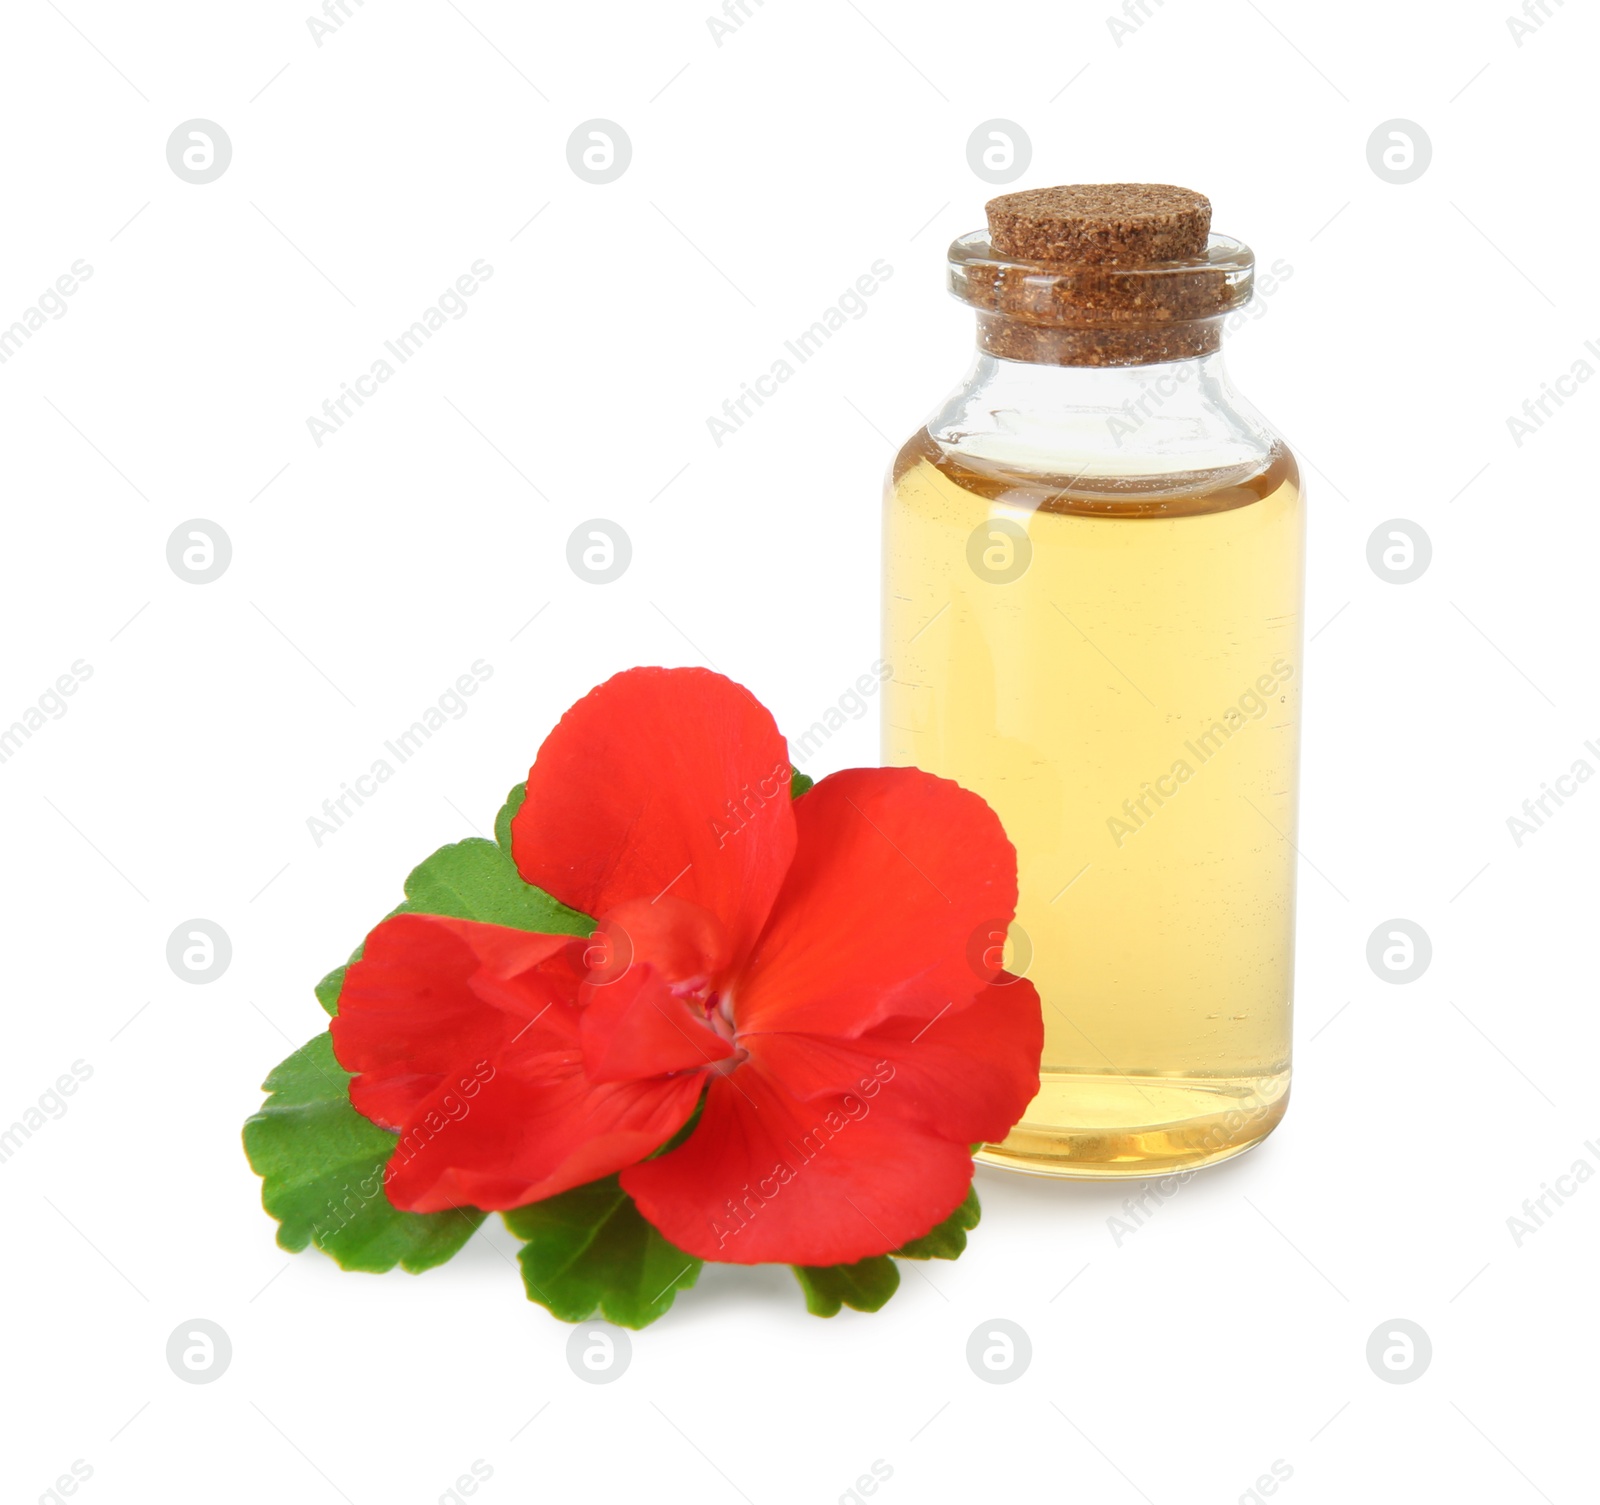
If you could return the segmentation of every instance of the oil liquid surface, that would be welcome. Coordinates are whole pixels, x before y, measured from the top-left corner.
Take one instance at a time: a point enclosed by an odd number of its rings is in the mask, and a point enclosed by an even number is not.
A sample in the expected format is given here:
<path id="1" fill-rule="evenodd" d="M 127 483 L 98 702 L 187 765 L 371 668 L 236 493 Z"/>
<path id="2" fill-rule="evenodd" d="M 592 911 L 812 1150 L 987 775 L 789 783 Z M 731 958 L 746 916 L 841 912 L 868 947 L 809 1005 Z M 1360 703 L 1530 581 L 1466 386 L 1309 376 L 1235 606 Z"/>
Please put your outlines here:
<path id="1" fill-rule="evenodd" d="M 1139 1176 L 1224 1159 L 1260 1142 L 1287 1106 L 1293 961 L 1304 519 L 1296 466 L 1283 448 L 1256 471 L 1074 480 L 1008 471 L 949 453 L 923 431 L 897 457 L 886 507 L 884 762 L 916 765 L 978 791 L 998 813 L 1018 851 L 1021 896 L 1004 963 L 1032 979 L 1042 999 L 1045 1033 L 1041 1092 L 1004 1145 L 986 1147 L 979 1158 L 1048 1175 Z"/>

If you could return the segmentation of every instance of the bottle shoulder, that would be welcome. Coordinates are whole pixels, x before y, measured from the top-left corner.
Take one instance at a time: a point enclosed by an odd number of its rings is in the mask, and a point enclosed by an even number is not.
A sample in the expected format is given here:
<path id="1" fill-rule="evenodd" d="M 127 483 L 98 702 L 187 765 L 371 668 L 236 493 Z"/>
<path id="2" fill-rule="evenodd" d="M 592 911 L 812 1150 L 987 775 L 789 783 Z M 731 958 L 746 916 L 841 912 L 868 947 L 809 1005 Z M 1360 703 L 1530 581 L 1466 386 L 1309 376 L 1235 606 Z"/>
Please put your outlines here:
<path id="1" fill-rule="evenodd" d="M 1203 515 L 1246 506 L 1284 491 L 1301 492 L 1300 468 L 1289 446 L 1276 438 L 1262 455 L 1236 463 L 1179 470 L 1101 474 L 1023 464 L 1009 464 L 991 454 L 975 455 L 941 443 L 925 427 L 909 438 L 896 455 L 887 483 L 891 496 L 923 466 L 960 490 L 988 499 L 1043 512 L 1133 518 Z"/>
<path id="2" fill-rule="evenodd" d="M 1218 355 L 1201 360 L 1117 369 L 1041 367 L 980 357 L 965 381 L 901 448 L 890 471 L 891 490 L 923 465 L 968 493 L 1048 511 L 1132 517 L 1170 517 L 1229 510 L 1300 485 L 1299 468 L 1289 447 L 1232 387 Z"/>

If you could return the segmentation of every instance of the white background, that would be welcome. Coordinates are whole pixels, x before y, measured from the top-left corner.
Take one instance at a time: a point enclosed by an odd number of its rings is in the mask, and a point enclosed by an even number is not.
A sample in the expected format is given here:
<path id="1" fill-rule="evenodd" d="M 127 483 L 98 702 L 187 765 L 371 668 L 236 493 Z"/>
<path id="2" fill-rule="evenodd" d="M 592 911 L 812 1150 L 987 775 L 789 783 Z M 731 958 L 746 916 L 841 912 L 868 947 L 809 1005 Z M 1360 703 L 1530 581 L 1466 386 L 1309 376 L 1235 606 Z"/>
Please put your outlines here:
<path id="1" fill-rule="evenodd" d="M 94 1074 L 0 1169 L 4 1213 L 5 1499 L 32 1502 L 81 1459 L 83 1501 L 434 1501 L 482 1459 L 482 1500 L 838 1501 L 877 1459 L 893 1470 L 878 1500 L 1236 1501 L 1282 1459 L 1281 1501 L 1592 1499 L 1595 1186 L 1587 1182 L 1518 1247 L 1506 1220 L 1580 1158 L 1600 1169 L 1592 951 L 1594 784 L 1517 847 L 1505 821 L 1600 738 L 1592 655 L 1596 388 L 1584 387 L 1519 448 L 1505 420 L 1600 340 L 1593 267 L 1593 13 L 1568 3 L 1516 44 L 1501 0 L 1422 4 L 1170 0 L 1116 43 L 1101 5 L 769 0 L 716 46 L 702 0 L 564 7 L 477 0 L 371 0 L 316 46 L 300 0 L 240 5 L 13 0 L 5 8 L 3 324 L 82 258 L 93 274 L 0 370 L 6 528 L 0 723 L 10 724 L 80 658 L 94 673 L 0 769 L 8 971 L 0 1124 L 22 1115 L 77 1060 Z M 1128 1191 L 980 1174 L 986 1217 L 961 1262 L 913 1269 L 883 1314 L 810 1319 L 787 1271 L 708 1270 L 607 1387 L 580 1384 L 563 1357 L 568 1330 L 523 1299 L 508 1235 L 490 1228 L 442 1271 L 371 1278 L 278 1250 L 237 1137 L 269 1067 L 325 1024 L 310 988 L 398 898 L 403 874 L 434 847 L 484 828 L 565 705 L 624 665 L 709 663 L 749 684 L 793 734 L 821 715 L 877 657 L 879 483 L 889 457 L 966 366 L 971 316 L 943 295 L 943 251 L 995 191 L 967 166 L 967 137 L 995 116 L 1028 132 L 1034 162 L 1019 182 L 1170 180 L 1210 194 L 1217 226 L 1294 272 L 1228 348 L 1238 384 L 1298 449 L 1311 496 L 1297 1074 L 1290 1116 L 1262 1150 L 1193 1180 L 1120 1245 L 1107 1223 Z M 880 257 L 894 273 L 849 326 L 719 449 L 704 422 Z M 306 822 L 478 658 L 494 669 L 469 708 L 319 848 Z M 480 257 L 494 273 L 426 349 L 319 448 L 305 422 Z M 235 1356 L 217 1383 L 180 1385 L 164 1362 L 168 1333 L 193 1316 L 222 1324 Z M 635 549 L 628 573 L 598 588 L 568 570 L 566 537 L 593 516 L 621 522 Z M 964 1361 L 968 1334 L 994 1316 L 1026 1328 L 1034 1359 L 1014 1384 L 981 1384 Z M 221 924 L 235 951 L 223 978 L 192 987 L 166 965 L 167 935 L 192 916 Z M 1401 1316 L 1431 1335 L 1432 1366 L 1410 1385 L 1380 1383 L 1364 1359 L 1369 1333 Z M 1435 951 L 1425 976 L 1394 987 L 1367 967 L 1367 937 L 1395 916 L 1423 926 Z M 568 168 L 567 136 L 594 116 L 620 122 L 634 145 L 628 172 L 598 187 Z M 234 160 L 210 185 L 180 181 L 164 155 L 173 127 L 199 116 L 227 130 Z M 1428 172 L 1400 187 L 1368 167 L 1368 135 L 1395 116 L 1421 123 L 1434 145 Z M 1429 571 L 1400 587 L 1368 568 L 1367 537 L 1390 518 L 1418 522 L 1434 545 Z M 192 517 L 227 531 L 233 563 L 204 587 L 168 568 L 167 536 Z M 875 706 L 809 770 L 876 761 Z"/>

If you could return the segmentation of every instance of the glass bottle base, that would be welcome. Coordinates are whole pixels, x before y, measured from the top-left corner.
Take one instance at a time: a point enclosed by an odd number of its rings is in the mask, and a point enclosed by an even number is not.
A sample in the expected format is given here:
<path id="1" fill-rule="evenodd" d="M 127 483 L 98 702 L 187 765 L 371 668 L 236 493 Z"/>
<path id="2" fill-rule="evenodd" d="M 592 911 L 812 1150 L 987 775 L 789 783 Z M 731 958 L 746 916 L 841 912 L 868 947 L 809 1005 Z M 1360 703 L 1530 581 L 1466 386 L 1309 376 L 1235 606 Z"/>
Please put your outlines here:
<path id="1" fill-rule="evenodd" d="M 1040 1090 L 1023 1119 L 1000 1145 L 985 1145 L 974 1157 L 983 1163 L 1032 1174 L 1079 1179 L 1139 1179 L 1219 1163 L 1258 1145 L 1280 1121 L 1288 1105 L 1290 1071 L 1286 1069 L 1266 1076 L 1236 1077 L 1103 1076 L 1084 1073 L 1045 1073 Z"/>

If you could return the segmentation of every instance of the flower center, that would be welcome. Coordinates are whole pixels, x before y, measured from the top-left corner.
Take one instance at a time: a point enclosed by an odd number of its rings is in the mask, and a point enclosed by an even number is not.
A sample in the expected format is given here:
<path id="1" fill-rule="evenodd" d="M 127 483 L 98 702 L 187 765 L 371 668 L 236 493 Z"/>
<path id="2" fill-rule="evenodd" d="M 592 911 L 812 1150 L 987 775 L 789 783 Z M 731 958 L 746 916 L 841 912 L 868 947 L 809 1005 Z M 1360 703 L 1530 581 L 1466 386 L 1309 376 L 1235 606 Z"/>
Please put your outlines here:
<path id="1" fill-rule="evenodd" d="M 731 992 L 711 991 L 701 1000 L 708 1026 L 718 1035 L 734 1046 L 734 1054 L 722 1060 L 708 1064 L 706 1069 L 713 1074 L 727 1075 L 748 1059 L 748 1052 L 739 1043 L 733 1017 Z"/>

